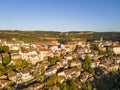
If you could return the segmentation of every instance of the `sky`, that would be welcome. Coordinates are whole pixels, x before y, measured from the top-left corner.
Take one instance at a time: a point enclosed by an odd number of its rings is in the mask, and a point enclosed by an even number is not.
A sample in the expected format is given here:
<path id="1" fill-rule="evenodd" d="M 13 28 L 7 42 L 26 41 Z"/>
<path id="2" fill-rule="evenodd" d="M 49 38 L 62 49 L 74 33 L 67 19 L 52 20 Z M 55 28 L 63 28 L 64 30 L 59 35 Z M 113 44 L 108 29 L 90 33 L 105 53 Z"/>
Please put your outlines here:
<path id="1" fill-rule="evenodd" d="M 61 32 L 68 31 L 96 31 L 100 32 L 114 31 L 120 31 L 120 0 L 0 0 L 0 30 L 32 30 L 51 31 L 63 31 Z"/>

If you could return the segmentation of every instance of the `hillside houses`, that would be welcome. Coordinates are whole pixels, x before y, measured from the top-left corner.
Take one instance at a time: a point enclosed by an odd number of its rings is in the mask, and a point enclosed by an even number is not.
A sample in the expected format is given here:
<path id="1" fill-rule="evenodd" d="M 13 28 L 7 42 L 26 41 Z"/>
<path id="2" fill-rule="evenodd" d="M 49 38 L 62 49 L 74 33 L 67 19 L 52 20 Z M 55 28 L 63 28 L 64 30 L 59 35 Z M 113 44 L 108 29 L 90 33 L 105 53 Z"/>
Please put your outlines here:
<path id="1" fill-rule="evenodd" d="M 11 83 L 15 83 L 16 88 L 18 84 L 28 83 L 28 82 L 32 83 L 29 85 L 25 85 L 28 86 L 21 89 L 20 87 L 20 90 L 31 89 L 36 88 L 36 90 L 42 89 L 45 87 L 50 87 L 48 86 L 44 86 L 47 80 L 54 75 L 56 75 L 59 77 L 59 81 L 61 84 L 65 84 L 67 79 L 73 79 L 77 85 L 81 85 L 78 87 L 81 88 L 82 84 L 86 83 L 87 82 L 91 82 L 95 79 L 95 75 L 94 74 L 98 75 L 99 77 L 103 77 L 107 75 L 111 72 L 119 70 L 120 61 L 119 48 L 113 50 L 117 50 L 116 51 L 115 54 L 110 55 L 106 54 L 100 55 L 99 50 L 95 50 L 91 48 L 92 43 L 79 40 L 69 41 L 68 42 L 64 44 L 65 43 L 60 44 L 57 40 L 50 40 L 49 42 L 47 41 L 35 42 L 31 43 L 27 42 L 16 42 L 15 44 L 15 41 L 9 42 L 6 41 L 6 45 L 8 46 L 10 51 L 12 50 L 12 52 L 10 52 L 0 53 L 0 65 L 4 67 L 2 62 L 4 57 L 9 57 L 11 62 L 15 62 L 7 65 L 6 66 L 14 67 L 12 68 L 7 72 L 7 70 L 5 74 L 0 73 L 1 74 L 0 78 L 0 82 L 4 82 L 0 83 L 0 87 L 2 88 L 6 87 L 7 84 Z M 114 44 L 114 47 L 119 46 L 118 43 L 110 42 L 99 41 L 94 43 L 98 43 L 99 47 L 100 47 L 101 51 L 111 50 L 114 48 L 110 46 Z M 16 62 L 20 63 L 16 61 L 23 61 L 22 60 L 27 61 L 24 63 L 29 63 L 29 65 L 19 67 L 15 66 Z M 87 55 L 88 56 L 90 61 L 88 66 L 88 70 L 84 69 L 84 65 L 87 60 L 86 59 Z M 4 71 L 4 68 L 0 68 L 1 71 Z M 40 82 L 36 84 L 32 84 L 37 81 L 37 82 Z M 51 62 L 55 62 L 52 65 Z M 52 84 L 56 86 L 56 83 Z"/>
<path id="2" fill-rule="evenodd" d="M 21 78 L 23 82 L 26 81 L 27 81 L 33 78 L 31 74 L 32 73 L 30 69 L 24 68 L 22 69 L 20 69 L 19 72 L 21 76 Z"/>

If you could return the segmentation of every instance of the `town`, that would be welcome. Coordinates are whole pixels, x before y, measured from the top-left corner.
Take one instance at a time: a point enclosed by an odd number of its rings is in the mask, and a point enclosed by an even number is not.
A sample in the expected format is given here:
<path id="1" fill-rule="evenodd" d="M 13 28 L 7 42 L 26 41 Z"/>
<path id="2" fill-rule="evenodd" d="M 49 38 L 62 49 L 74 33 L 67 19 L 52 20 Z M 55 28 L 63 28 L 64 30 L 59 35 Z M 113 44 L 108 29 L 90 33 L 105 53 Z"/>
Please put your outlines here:
<path id="1" fill-rule="evenodd" d="M 33 43 L 17 40 L 15 39 L 17 38 L 12 38 L 11 42 L 5 39 L 0 39 L 0 89 L 5 90 L 96 90 L 99 83 L 98 84 L 99 79 L 107 77 L 109 77 L 109 74 L 119 72 L 120 66 L 120 43 L 117 41 L 104 40 L 103 38 L 100 38 L 100 40 L 95 40 L 91 42 L 81 39 L 76 39 L 62 43 L 60 42 L 56 39 L 50 39 L 46 41 L 41 41 L 31 42 Z M 119 83 L 119 79 L 118 77 L 117 81 L 112 81 L 117 83 Z"/>

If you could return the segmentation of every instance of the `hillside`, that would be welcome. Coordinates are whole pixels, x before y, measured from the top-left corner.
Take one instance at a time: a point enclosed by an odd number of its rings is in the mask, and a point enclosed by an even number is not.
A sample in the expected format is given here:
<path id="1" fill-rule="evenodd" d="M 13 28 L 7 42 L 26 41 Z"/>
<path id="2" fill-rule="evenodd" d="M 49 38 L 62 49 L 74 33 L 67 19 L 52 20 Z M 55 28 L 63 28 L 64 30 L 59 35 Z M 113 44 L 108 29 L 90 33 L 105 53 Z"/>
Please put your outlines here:
<path id="1" fill-rule="evenodd" d="M 62 39 L 62 41 L 71 40 L 75 38 L 84 39 L 91 41 L 94 40 L 100 39 L 102 36 L 104 40 L 120 41 L 120 32 L 89 32 L 91 31 L 77 32 L 74 31 L 70 32 L 61 32 L 45 31 L 22 31 L 14 30 L 16 31 L 6 30 L 1 30 L 0 33 L 0 38 L 10 40 L 13 38 L 17 38 L 18 40 L 29 41 L 38 41 L 52 39 L 57 39 L 61 41 Z"/>

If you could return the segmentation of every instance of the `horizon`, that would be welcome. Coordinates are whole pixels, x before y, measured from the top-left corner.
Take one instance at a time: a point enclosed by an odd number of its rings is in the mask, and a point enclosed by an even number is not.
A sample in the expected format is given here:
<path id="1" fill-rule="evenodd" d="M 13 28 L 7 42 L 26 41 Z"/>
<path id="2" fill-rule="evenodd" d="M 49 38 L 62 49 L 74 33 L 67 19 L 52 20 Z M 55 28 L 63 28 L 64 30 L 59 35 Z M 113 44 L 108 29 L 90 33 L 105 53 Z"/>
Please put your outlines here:
<path id="1" fill-rule="evenodd" d="M 114 33 L 118 32 L 119 34 L 120 31 L 74 31 L 76 30 L 72 31 L 58 31 L 52 30 L 54 31 L 48 30 L 1 30 L 0 28 L 0 31 L 4 31 L 2 32 L 7 31 L 14 31 L 12 32 L 17 31 L 27 32 L 25 31 L 32 32 L 55 32 L 64 33 L 75 32 L 79 32 L 77 33 L 82 32 L 92 32 L 105 33 L 114 32 Z"/>
<path id="2" fill-rule="evenodd" d="M 73 31 L 77 32 L 84 31 L 103 32 L 119 32 L 120 30 L 120 17 L 119 19 L 120 13 L 120 0 L 99 0 L 101 1 L 95 0 L 73 0 L 28 0 L 1 0 L 0 3 L 0 10 L 1 14 L 0 19 L 0 30 L 14 30 L 29 31 L 27 30 L 33 31 L 37 31 L 35 30 L 42 31 L 40 30 L 45 31 L 66 32 L 70 32 Z"/>

